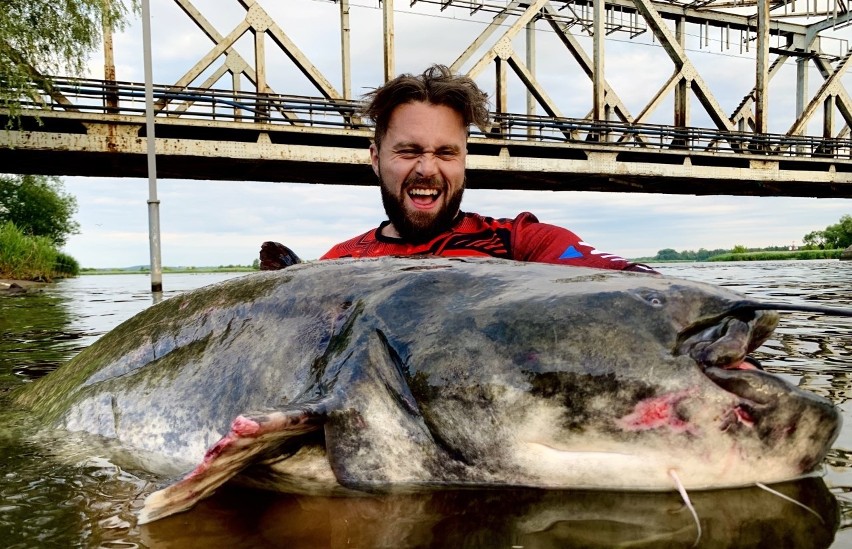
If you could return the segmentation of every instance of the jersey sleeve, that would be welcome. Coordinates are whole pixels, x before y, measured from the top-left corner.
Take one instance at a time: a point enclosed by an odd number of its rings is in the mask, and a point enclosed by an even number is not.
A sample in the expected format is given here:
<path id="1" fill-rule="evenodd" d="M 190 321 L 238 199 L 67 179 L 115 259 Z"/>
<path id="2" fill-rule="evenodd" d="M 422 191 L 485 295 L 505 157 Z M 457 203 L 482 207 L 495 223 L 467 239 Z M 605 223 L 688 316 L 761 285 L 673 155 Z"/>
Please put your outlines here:
<path id="1" fill-rule="evenodd" d="M 539 222 L 533 214 L 525 211 L 515 219 L 512 232 L 513 259 L 518 260 L 587 267 L 653 273 L 657 272 L 645 265 L 631 262 L 619 256 L 599 251 L 570 230 L 557 226 Z"/>

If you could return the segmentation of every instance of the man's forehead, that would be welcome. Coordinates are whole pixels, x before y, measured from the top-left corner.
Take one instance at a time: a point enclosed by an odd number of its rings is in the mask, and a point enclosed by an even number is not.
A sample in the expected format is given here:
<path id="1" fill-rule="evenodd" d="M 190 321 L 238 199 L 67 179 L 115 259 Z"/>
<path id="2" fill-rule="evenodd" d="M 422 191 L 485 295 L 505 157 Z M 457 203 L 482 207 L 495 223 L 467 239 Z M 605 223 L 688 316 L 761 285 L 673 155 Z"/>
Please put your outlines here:
<path id="1" fill-rule="evenodd" d="M 467 129 L 464 124 L 463 116 L 457 111 L 448 106 L 422 102 L 409 102 L 396 107 L 390 117 L 385 139 L 390 137 L 396 142 L 408 142 L 422 144 L 424 140 L 431 142 L 437 139 L 452 144 L 459 141 L 466 141 L 467 135 Z"/>

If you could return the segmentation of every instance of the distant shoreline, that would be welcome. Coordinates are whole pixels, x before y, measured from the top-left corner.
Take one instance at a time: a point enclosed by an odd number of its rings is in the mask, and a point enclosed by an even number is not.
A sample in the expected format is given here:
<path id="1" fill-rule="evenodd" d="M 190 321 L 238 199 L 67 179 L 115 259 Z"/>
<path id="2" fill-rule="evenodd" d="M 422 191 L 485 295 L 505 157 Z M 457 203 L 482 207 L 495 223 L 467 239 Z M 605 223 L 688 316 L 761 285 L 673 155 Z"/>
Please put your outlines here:
<path id="1" fill-rule="evenodd" d="M 649 264 L 672 263 L 700 263 L 715 262 L 813 260 L 840 259 L 843 250 L 809 250 L 766 252 L 751 252 L 736 254 L 723 254 L 702 260 L 680 259 L 663 260 L 655 257 L 631 258 L 630 261 Z M 251 273 L 259 270 L 250 266 L 224 266 L 220 267 L 163 267 L 163 274 L 199 274 L 222 273 Z M 0 292 L 17 292 L 30 291 L 44 286 L 51 282 L 12 279 L 0 276 Z M 146 268 L 105 268 L 101 269 L 85 268 L 80 270 L 79 276 L 150 274 L 150 270 Z"/>
<path id="2" fill-rule="evenodd" d="M 818 250 L 774 251 L 760 251 L 740 253 L 730 253 L 717 255 L 703 260 L 677 259 L 668 260 L 651 257 L 631 259 L 631 261 L 643 263 L 692 263 L 715 262 L 760 261 L 768 261 L 840 259 L 843 249 L 827 250 Z"/>
<path id="3" fill-rule="evenodd" d="M 243 272 L 247 273 L 259 270 L 248 266 L 233 266 L 231 267 L 167 267 L 162 270 L 163 274 L 191 274 L 195 273 L 199 274 Z M 103 269 L 81 269 L 79 275 L 106 275 L 141 274 L 150 275 L 150 269 L 134 269 L 107 268 Z"/>

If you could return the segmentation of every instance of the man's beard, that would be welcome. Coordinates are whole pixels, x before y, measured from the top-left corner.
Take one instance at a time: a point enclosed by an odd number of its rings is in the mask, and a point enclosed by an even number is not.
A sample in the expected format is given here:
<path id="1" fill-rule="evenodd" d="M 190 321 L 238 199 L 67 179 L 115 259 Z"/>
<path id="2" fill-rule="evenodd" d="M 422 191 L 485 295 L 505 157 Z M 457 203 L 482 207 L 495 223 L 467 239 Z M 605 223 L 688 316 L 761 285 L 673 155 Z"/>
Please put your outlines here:
<path id="1" fill-rule="evenodd" d="M 460 189 L 449 195 L 449 187 L 440 177 L 424 178 L 411 177 L 404 182 L 401 188 L 399 196 L 394 196 L 387 188 L 379 175 L 379 180 L 383 205 L 387 215 L 393 226 L 403 240 L 416 244 L 424 243 L 429 241 L 438 235 L 450 229 L 460 208 L 464 189 L 464 181 Z M 438 188 L 446 198 L 442 207 L 434 215 L 430 212 L 407 212 L 404 205 L 405 198 L 408 189 L 414 186 L 433 188 Z"/>

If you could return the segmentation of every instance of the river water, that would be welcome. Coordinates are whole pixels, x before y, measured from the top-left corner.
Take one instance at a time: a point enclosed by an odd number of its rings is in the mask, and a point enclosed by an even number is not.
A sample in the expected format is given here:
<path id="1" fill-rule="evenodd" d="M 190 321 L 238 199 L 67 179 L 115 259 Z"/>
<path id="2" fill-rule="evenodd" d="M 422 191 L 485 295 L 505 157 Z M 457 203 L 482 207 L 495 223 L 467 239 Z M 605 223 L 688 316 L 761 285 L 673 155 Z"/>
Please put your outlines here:
<path id="1" fill-rule="evenodd" d="M 141 527 L 135 525 L 134 514 L 151 485 L 149 480 L 73 447 L 59 449 L 32 439 L 26 415 L 11 409 L 4 399 L 12 389 L 50 372 L 124 320 L 152 304 L 147 275 L 92 275 L 59 282 L 31 295 L 0 297 L 0 491 L 0 546 L 9 547 L 491 547 L 692 547 L 697 539 L 694 521 L 677 494 L 645 494 L 520 490 L 466 491 L 359 498 L 326 498 L 280 495 L 226 488 L 191 511 Z M 756 488 L 693 493 L 691 497 L 702 525 L 699 547 L 852 547 L 852 408 L 848 402 L 852 383 L 852 318 L 828 317 L 803 313 L 783 313 L 780 327 L 756 354 L 766 369 L 837 403 L 846 423 L 828 459 L 824 477 L 773 486 L 808 509 Z M 722 285 L 767 300 L 852 307 L 852 261 L 775 262 L 670 264 L 656 266 L 664 274 Z M 243 274 L 165 274 L 166 299 L 181 292 Z"/>

